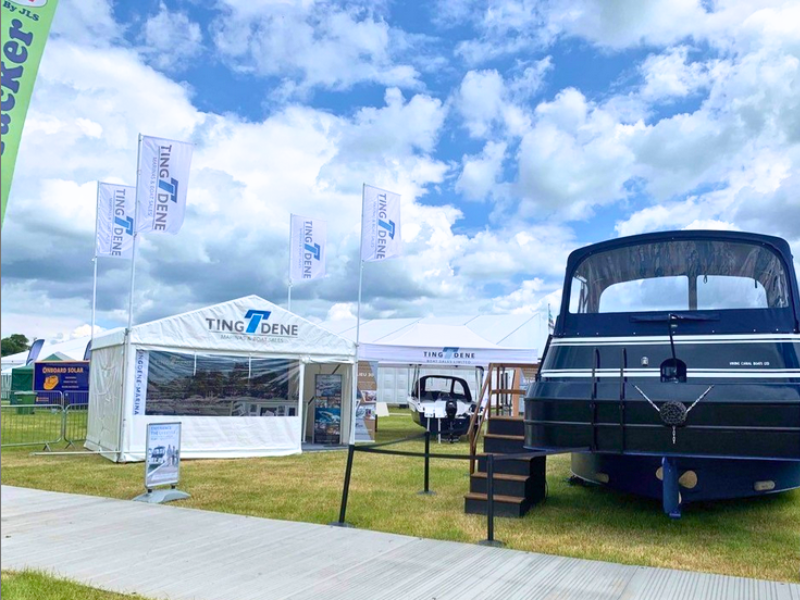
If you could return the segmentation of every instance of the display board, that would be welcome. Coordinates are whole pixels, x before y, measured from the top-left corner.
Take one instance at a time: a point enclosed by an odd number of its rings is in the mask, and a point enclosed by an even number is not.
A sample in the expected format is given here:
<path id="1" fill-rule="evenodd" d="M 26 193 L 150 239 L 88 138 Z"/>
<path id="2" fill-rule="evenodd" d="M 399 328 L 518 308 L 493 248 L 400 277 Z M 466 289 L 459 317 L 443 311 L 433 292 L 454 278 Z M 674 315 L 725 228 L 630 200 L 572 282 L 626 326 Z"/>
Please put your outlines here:
<path id="1" fill-rule="evenodd" d="M 314 443 L 323 444 L 339 444 L 341 440 L 341 414 L 343 378 L 341 374 L 316 374 L 315 379 Z"/>
<path id="2" fill-rule="evenodd" d="M 372 363 L 365 361 L 358 361 L 358 400 L 356 414 L 356 422 L 355 441 L 367 442 L 375 440 L 377 421 L 377 377 L 378 363 Z"/>
<path id="3" fill-rule="evenodd" d="M 145 474 L 145 487 L 149 490 L 156 486 L 163 485 L 176 485 L 179 480 L 181 434 L 181 423 L 148 423 L 147 428 Z"/>
<path id="4" fill-rule="evenodd" d="M 66 401 L 72 404 L 88 404 L 89 378 L 89 361 L 61 362 L 43 361 L 34 363 L 34 390 L 38 392 L 62 392 Z M 52 397 L 44 395 L 44 402 L 52 402 Z"/>

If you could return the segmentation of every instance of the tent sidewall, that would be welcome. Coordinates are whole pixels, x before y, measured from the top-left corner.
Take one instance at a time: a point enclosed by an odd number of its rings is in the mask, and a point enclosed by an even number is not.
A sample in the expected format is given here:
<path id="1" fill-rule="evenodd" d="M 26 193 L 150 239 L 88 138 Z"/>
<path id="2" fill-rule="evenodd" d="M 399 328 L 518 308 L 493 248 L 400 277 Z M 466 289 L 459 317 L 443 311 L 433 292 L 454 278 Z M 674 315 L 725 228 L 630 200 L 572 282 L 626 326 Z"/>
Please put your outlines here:
<path id="1" fill-rule="evenodd" d="M 314 391 L 305 388 L 305 372 L 308 364 L 339 364 L 349 369 L 344 381 L 342 415 L 342 443 L 349 443 L 353 441 L 355 411 L 352 404 L 354 393 L 353 383 L 356 379 L 356 366 L 353 359 L 342 356 L 303 356 L 280 353 L 228 351 L 221 349 L 171 347 L 127 342 L 123 345 L 107 346 L 93 350 L 92 360 L 99 362 L 124 349 L 124 359 L 118 361 L 114 368 L 123 368 L 122 381 L 116 394 L 116 435 L 111 431 L 105 431 L 101 424 L 113 415 L 107 414 L 111 407 L 103 403 L 97 394 L 90 392 L 90 413 L 95 412 L 96 418 L 91 417 L 86 446 L 117 462 L 141 461 L 145 459 L 146 428 L 149 423 L 182 422 L 182 457 L 187 458 L 229 458 L 282 456 L 301 453 L 304 436 L 303 425 L 306 419 L 313 419 L 313 415 L 306 415 L 305 397 Z M 259 358 L 295 360 L 299 363 L 298 414 L 293 417 L 235 417 L 189 416 L 134 414 L 134 400 L 136 392 L 136 363 L 138 350 L 153 350 L 185 353 L 190 352 Z M 91 369 L 93 380 L 89 390 L 101 390 L 101 369 Z M 214 442 L 215 439 L 238 440 L 236 444 Z M 243 428 L 251 435 L 241 435 Z"/>

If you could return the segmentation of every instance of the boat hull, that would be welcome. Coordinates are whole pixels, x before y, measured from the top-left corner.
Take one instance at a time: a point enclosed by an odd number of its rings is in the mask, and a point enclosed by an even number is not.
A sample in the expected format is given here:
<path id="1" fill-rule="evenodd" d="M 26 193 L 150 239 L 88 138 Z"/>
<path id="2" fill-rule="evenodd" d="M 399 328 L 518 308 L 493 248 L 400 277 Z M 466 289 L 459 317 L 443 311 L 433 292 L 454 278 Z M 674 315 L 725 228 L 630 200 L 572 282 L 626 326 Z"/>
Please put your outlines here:
<path id="1" fill-rule="evenodd" d="M 417 411 L 412 409 L 412 417 L 413 421 L 425 429 L 436 435 L 440 434 L 447 435 L 451 433 L 450 422 L 446 419 L 429 418 Z M 467 434 L 469 427 L 470 415 L 461 415 L 452 420 L 452 435 L 459 437 Z"/>
<path id="2" fill-rule="evenodd" d="M 694 502 L 742 498 L 777 493 L 800 487 L 800 463 L 784 461 L 763 461 L 697 458 L 684 457 L 676 459 L 679 482 L 680 501 L 682 505 Z M 583 480 L 625 492 L 661 500 L 663 495 L 663 471 L 661 458 L 649 456 L 625 456 L 584 453 L 574 453 L 572 457 L 571 469 L 573 474 Z"/>

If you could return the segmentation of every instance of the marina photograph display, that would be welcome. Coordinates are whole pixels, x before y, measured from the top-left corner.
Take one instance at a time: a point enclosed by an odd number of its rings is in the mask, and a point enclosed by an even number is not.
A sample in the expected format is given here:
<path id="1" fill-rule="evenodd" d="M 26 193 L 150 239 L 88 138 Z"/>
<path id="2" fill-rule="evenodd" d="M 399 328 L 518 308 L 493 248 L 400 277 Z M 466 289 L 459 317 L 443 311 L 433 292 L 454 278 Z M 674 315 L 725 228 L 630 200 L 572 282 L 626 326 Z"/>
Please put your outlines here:
<path id="1" fill-rule="evenodd" d="M 299 362 L 277 359 L 261 359 L 233 356 L 156 351 L 150 351 L 145 415 L 225 416 L 294 416 L 297 412 L 297 394 L 299 378 Z M 251 404 L 258 408 L 250 410 Z"/>

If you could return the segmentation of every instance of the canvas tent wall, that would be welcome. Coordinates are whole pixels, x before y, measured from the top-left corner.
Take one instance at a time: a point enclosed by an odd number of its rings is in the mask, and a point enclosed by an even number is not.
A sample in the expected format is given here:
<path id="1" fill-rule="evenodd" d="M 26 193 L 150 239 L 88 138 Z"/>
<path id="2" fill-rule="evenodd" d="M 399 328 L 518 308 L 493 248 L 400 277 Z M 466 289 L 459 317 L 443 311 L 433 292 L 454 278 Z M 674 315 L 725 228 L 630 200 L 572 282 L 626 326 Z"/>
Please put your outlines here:
<path id="1" fill-rule="evenodd" d="M 469 372 L 477 367 L 485 368 L 492 362 L 511 362 L 531 364 L 538 362 L 538 349 L 543 348 L 548 336 L 547 317 L 542 313 L 515 315 L 485 315 L 367 320 L 361 322 L 359 360 L 380 363 L 376 376 L 378 400 L 391 404 L 405 404 L 415 375 L 444 374 L 458 368 L 472 389 L 476 377 Z M 349 339 L 356 339 L 356 323 L 351 321 L 326 321 L 323 326 Z M 473 389 L 473 394 L 477 396 L 479 389 Z"/>
<path id="2" fill-rule="evenodd" d="M 352 404 L 355 367 L 355 343 L 332 333 L 257 296 L 249 296 L 96 337 L 91 355 L 89 418 L 86 446 L 115 461 L 144 460 L 147 423 L 180 421 L 182 425 L 182 455 L 187 458 L 223 458 L 284 455 L 301 452 L 305 413 L 315 374 L 338 366 L 342 377 L 341 437 L 345 443 L 351 439 Z"/>

